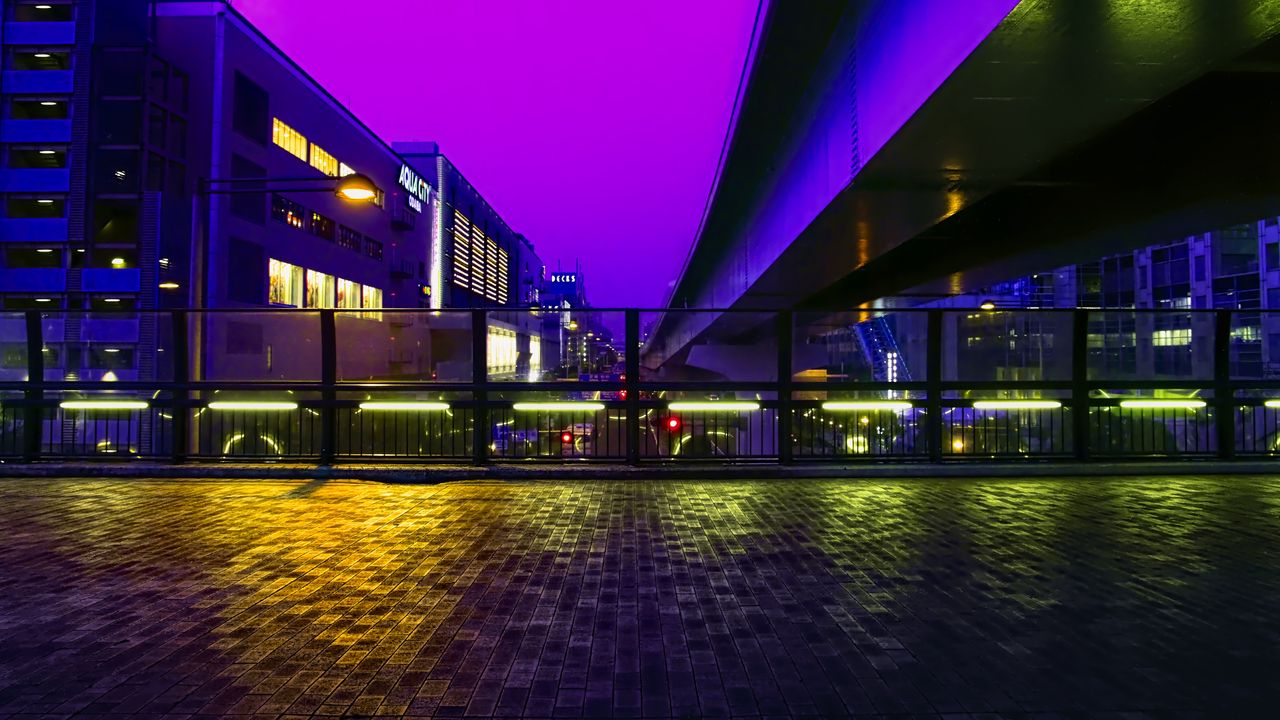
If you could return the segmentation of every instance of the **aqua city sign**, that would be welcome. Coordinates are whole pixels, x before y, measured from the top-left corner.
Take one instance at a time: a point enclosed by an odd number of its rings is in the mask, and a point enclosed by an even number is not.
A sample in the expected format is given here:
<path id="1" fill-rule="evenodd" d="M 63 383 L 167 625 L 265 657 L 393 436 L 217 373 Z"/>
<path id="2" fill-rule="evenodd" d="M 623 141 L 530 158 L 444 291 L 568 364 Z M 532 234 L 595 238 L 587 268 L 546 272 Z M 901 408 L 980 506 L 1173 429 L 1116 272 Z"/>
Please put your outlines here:
<path id="1" fill-rule="evenodd" d="M 407 200 L 410 207 L 417 212 L 422 212 L 422 204 L 429 201 L 431 186 L 407 164 L 402 164 L 399 175 L 398 184 L 408 192 Z"/>

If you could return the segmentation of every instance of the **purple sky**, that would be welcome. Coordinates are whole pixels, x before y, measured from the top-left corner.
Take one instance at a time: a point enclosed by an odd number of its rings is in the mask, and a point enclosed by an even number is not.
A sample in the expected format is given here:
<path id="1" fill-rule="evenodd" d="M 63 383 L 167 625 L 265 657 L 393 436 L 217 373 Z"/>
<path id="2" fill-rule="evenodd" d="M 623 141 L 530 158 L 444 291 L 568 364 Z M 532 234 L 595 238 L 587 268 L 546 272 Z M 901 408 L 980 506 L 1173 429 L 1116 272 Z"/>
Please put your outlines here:
<path id="1" fill-rule="evenodd" d="M 757 0 L 658 0 L 603 2 L 574 0 L 386 0 L 366 4 L 340 0 L 237 0 L 234 6 L 386 140 L 434 140 L 513 227 L 531 239 L 550 269 L 582 259 L 590 299 L 596 306 L 661 305 L 693 239 L 714 173 L 754 20 Z M 373 69 L 352 68 L 352 56 L 372 58 Z"/>

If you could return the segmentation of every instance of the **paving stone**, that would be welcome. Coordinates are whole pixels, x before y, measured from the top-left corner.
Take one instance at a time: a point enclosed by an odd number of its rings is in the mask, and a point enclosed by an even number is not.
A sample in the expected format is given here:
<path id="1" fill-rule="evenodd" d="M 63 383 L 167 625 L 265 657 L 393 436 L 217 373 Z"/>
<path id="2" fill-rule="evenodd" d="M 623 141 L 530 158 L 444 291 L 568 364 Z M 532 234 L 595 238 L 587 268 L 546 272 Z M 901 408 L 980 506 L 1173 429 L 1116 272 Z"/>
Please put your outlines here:
<path id="1" fill-rule="evenodd" d="M 1280 481 L 1269 477 L 1171 477 L 855 480 L 464 482 L 411 486 L 344 481 L 42 479 L 0 482 L 0 717 L 664 717 L 1197 718 L 1270 715 L 1280 701 Z"/>

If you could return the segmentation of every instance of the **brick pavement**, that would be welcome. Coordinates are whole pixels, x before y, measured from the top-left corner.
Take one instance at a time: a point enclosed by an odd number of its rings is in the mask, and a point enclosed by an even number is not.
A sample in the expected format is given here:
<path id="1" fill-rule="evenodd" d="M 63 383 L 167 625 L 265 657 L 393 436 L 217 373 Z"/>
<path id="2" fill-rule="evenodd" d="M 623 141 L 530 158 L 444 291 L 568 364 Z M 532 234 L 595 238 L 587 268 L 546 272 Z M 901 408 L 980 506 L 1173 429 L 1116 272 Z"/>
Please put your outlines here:
<path id="1" fill-rule="evenodd" d="M 980 718 L 1166 718 L 1275 716 L 1280 685 L 1280 480 L 1270 478 L 1182 477 L 1121 479 L 463 483 L 408 487 L 357 482 L 26 480 L 0 481 L 0 715 L 20 717 L 346 716 L 702 717 L 845 716 Z"/>

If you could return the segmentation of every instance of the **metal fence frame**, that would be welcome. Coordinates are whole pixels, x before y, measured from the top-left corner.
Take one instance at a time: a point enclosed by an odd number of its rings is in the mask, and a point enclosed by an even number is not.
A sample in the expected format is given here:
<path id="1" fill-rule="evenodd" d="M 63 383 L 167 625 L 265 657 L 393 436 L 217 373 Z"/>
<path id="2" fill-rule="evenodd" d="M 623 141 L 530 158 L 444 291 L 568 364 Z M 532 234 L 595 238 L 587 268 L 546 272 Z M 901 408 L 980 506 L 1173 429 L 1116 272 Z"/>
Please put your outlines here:
<path id="1" fill-rule="evenodd" d="M 774 452 L 732 457 L 783 463 L 834 459 L 795 450 L 795 442 L 805 423 L 796 419 L 815 407 L 815 402 L 795 399 L 795 393 L 807 391 L 897 391 L 924 395 L 913 401 L 913 417 L 924 419 L 911 446 L 866 459 L 949 461 L 944 412 L 967 405 L 947 396 L 966 391 L 1055 391 L 1063 396 L 1062 416 L 1054 422 L 1069 422 L 1071 440 L 1045 456 L 1087 461 L 1095 457 L 1135 457 L 1135 453 L 1110 454 L 1090 442 L 1103 418 L 1099 411 L 1116 403 L 1092 396 L 1095 390 L 1121 385 L 1136 390 L 1178 389 L 1210 391 L 1211 432 L 1202 449 L 1181 456 L 1232 459 L 1237 455 L 1237 432 L 1258 419 L 1237 414 L 1237 410 L 1256 412 L 1266 398 L 1236 395 L 1240 390 L 1280 391 L 1280 380 L 1231 379 L 1230 372 L 1231 311 L 1102 309 L 1040 310 L 1035 312 L 1072 314 L 1071 376 L 1069 381 L 945 381 L 942 376 L 943 317 L 963 308 L 893 309 L 884 312 L 927 313 L 927 370 L 925 379 L 902 382 L 796 382 L 792 372 L 793 322 L 798 310 L 697 310 L 701 312 L 777 313 L 777 341 L 776 380 L 761 382 L 642 382 L 639 350 L 641 312 L 681 312 L 677 310 L 601 309 L 592 312 L 623 312 L 626 373 L 623 382 L 573 382 L 572 391 L 626 391 L 625 400 L 604 401 L 607 410 L 620 414 L 625 424 L 608 452 L 584 457 L 606 462 L 637 464 L 656 460 L 642 455 L 642 412 L 662 411 L 666 404 L 641 396 L 664 391 L 722 392 L 753 391 L 773 396 L 759 404 L 774 420 Z M 53 446 L 41 435 L 48 420 L 63 412 L 48 394 L 72 391 L 129 390 L 154 394 L 149 412 L 168 413 L 170 438 L 189 438 L 191 417 L 205 405 L 200 395 L 214 390 L 291 391 L 307 396 L 300 406 L 313 417 L 310 431 L 300 422 L 300 451 L 285 456 L 330 463 L 343 459 L 428 462 L 443 461 L 482 464 L 513 459 L 506 451 L 495 451 L 491 418 L 510 412 L 511 402 L 492 398 L 498 392 L 564 392 L 564 382 L 515 382 L 490 380 L 487 370 L 487 317 L 489 312 L 512 312 L 513 308 L 479 308 L 449 311 L 471 313 L 472 373 L 470 382 L 395 382 L 395 390 L 458 393 L 466 398 L 450 402 L 470 420 L 470 439 L 447 451 L 413 454 L 352 452 L 339 441 L 339 423 L 357 403 L 341 396 L 350 391 L 388 388 L 387 384 L 337 381 L 336 309 L 317 310 L 320 322 L 321 376 L 318 382 L 212 382 L 190 379 L 189 323 L 192 313 L 241 312 L 297 312 L 285 309 L 149 311 L 171 316 L 174 380 L 162 382 L 45 381 L 41 310 L 25 311 L 28 381 L 0 383 L 0 394 L 22 396 L 3 401 L 5 417 L 23 418 L 21 459 L 29 462 L 49 457 Z M 1209 380 L 1105 380 L 1088 378 L 1088 325 L 1090 312 L 1139 312 L 1214 313 L 1213 379 Z M 224 459 L 228 452 L 202 452 L 200 442 L 173 441 L 169 460 Z M 1028 459 L 1027 453 L 997 449 L 981 457 Z M 580 458 L 572 452 L 521 459 L 563 460 Z M 283 456 L 279 452 L 258 454 L 262 458 Z M 90 452 L 71 454 L 98 457 Z"/>

